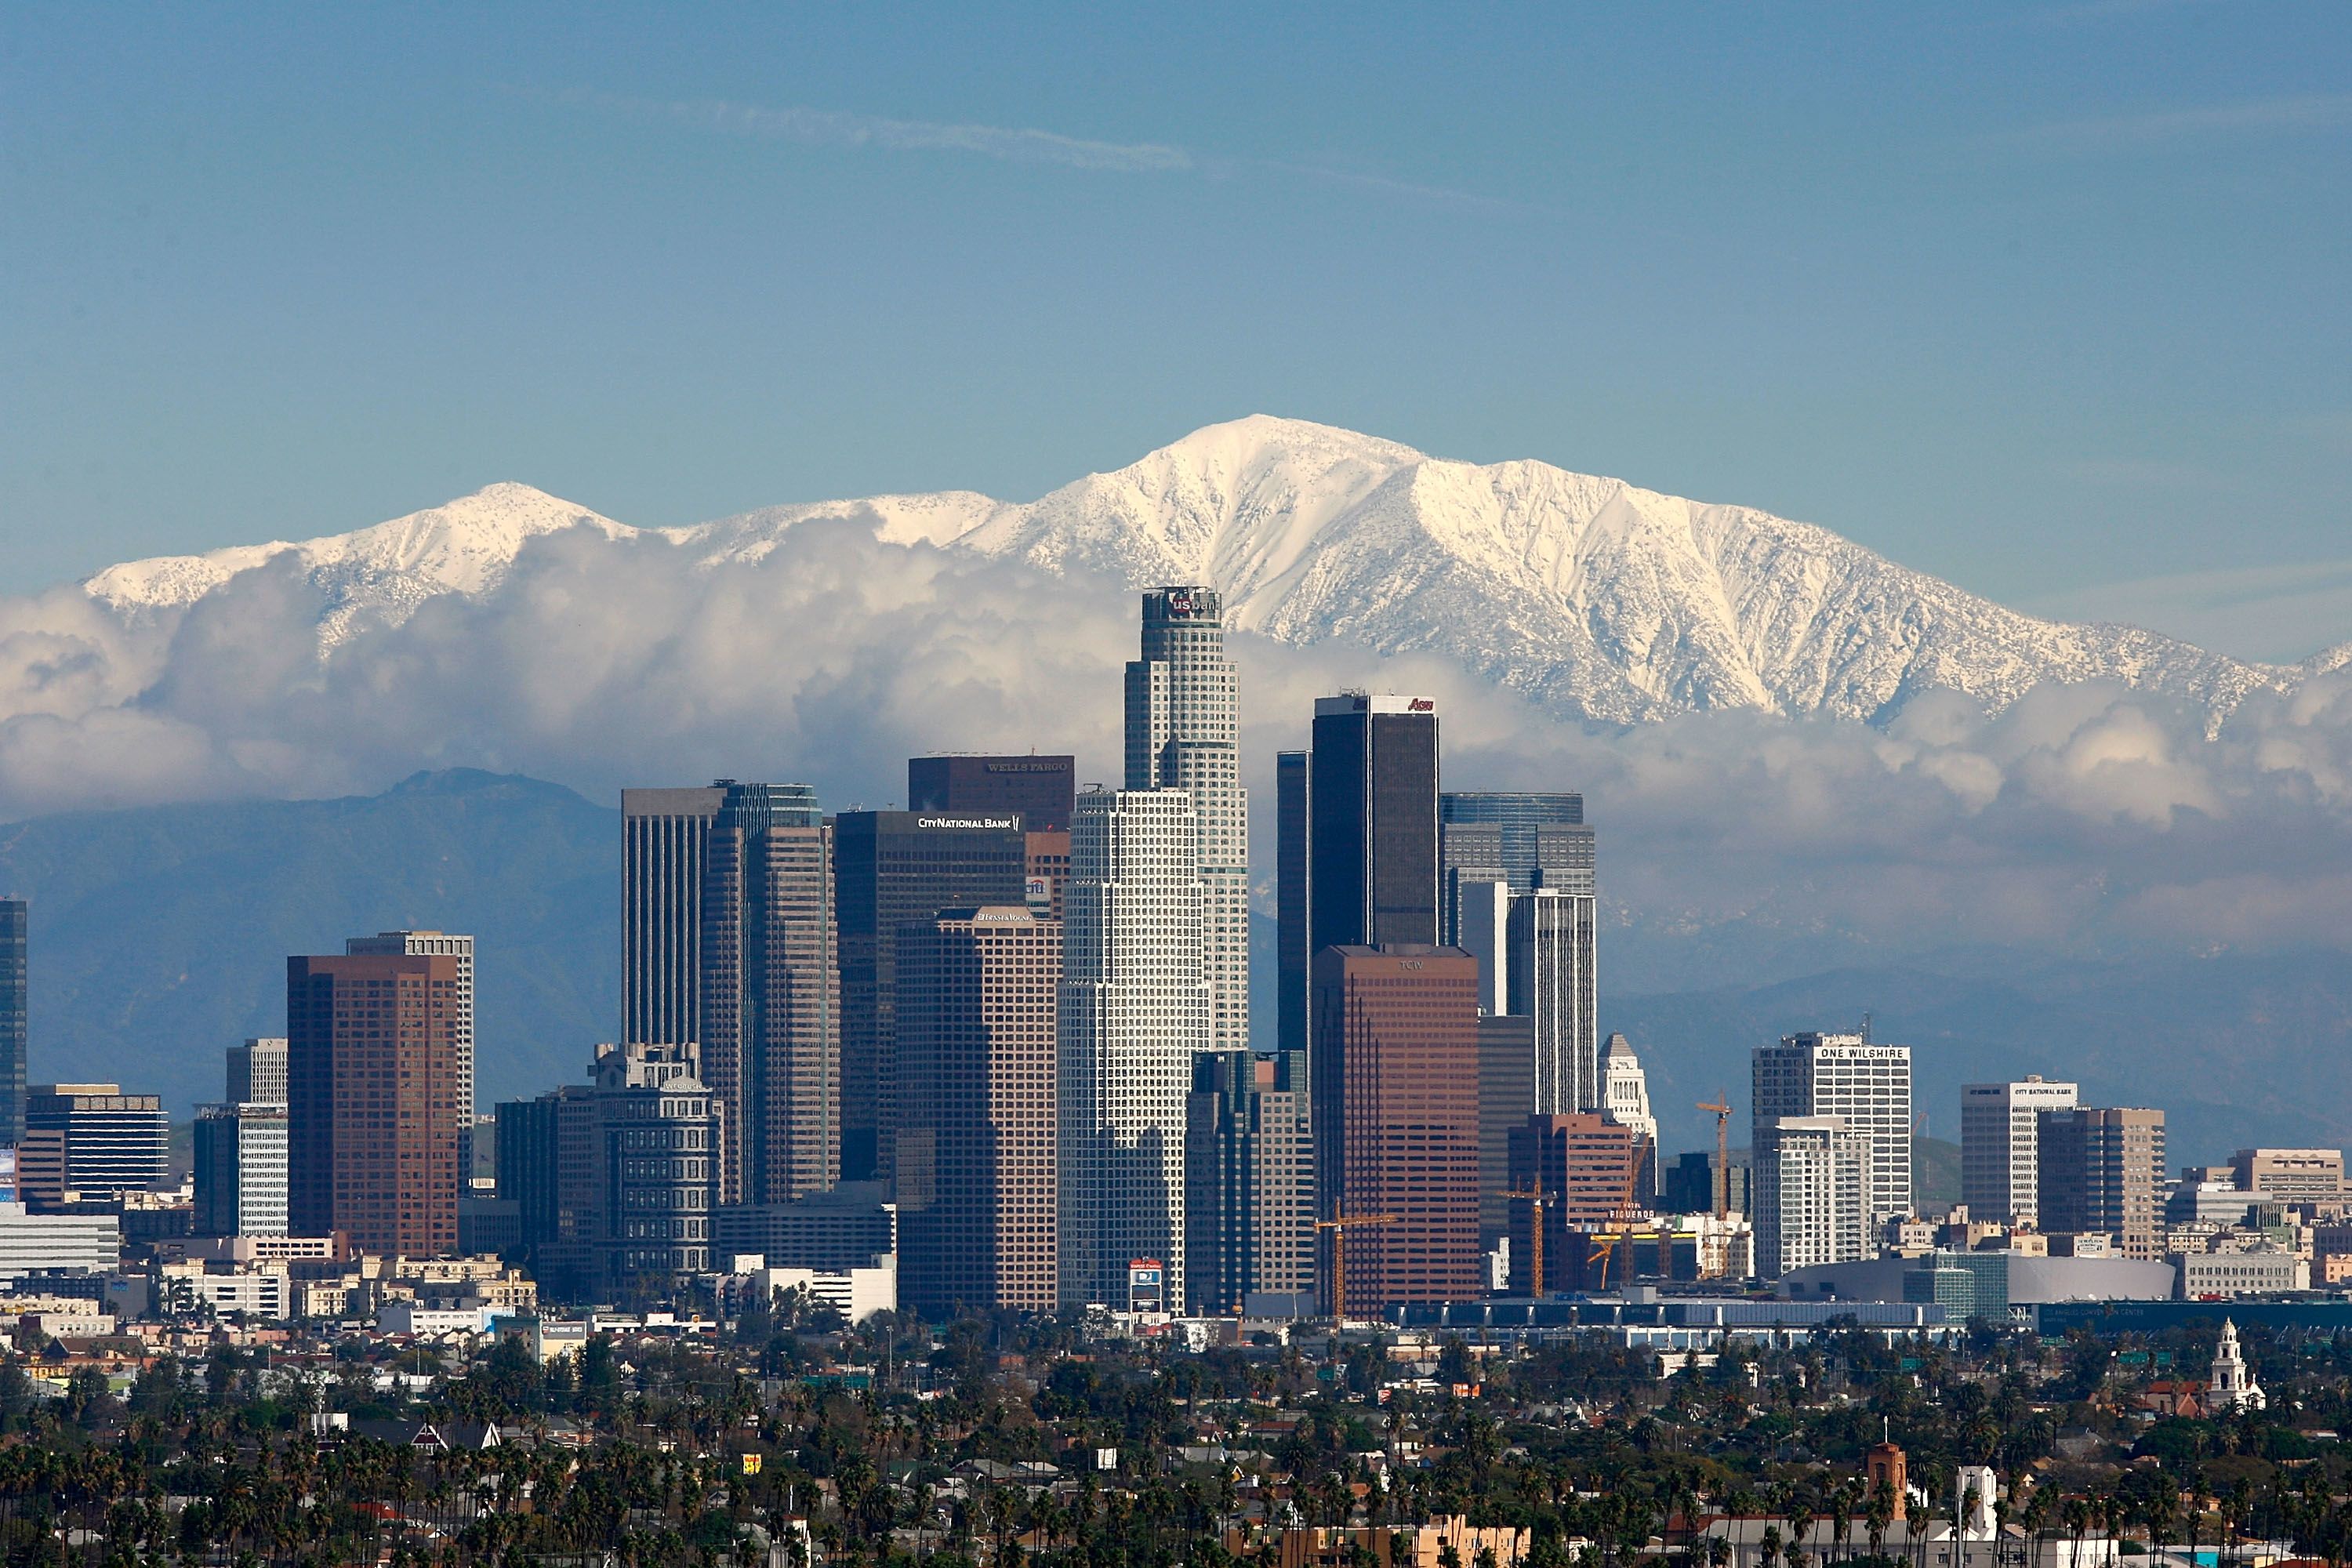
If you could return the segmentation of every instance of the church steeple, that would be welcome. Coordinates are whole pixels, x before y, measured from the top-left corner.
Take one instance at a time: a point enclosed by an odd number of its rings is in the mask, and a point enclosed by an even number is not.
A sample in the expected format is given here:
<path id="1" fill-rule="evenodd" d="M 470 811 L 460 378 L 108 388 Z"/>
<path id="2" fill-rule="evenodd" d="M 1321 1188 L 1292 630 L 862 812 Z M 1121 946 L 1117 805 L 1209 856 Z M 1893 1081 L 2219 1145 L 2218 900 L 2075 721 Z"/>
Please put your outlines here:
<path id="1" fill-rule="evenodd" d="M 2242 1358 L 2233 1320 L 2225 1319 L 2217 1346 L 2209 1383 L 2207 1407 L 2212 1411 L 2263 1408 L 2267 1399 Z"/>

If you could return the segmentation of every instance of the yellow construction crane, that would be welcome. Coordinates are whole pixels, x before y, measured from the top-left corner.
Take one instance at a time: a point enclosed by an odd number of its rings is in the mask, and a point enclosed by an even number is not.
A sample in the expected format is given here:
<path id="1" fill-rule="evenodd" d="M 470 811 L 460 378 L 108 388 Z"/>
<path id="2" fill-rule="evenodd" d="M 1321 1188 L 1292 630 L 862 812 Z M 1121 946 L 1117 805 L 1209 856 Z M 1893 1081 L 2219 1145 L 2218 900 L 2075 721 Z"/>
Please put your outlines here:
<path id="1" fill-rule="evenodd" d="M 1344 1259 L 1344 1235 L 1350 1228 L 1392 1225 L 1398 1222 L 1394 1215 L 1339 1215 L 1314 1221 L 1316 1230 L 1331 1232 L 1331 1260 L 1332 1297 L 1335 1322 L 1345 1324 L 1344 1302 L 1345 1280 Z"/>
<path id="2" fill-rule="evenodd" d="M 1502 1190 L 1496 1194 L 1509 1199 L 1528 1201 L 1531 1206 L 1530 1281 L 1532 1297 L 1540 1298 L 1544 1292 L 1544 1253 L 1545 1194 L 1542 1191 L 1539 1168 L 1526 1190 Z"/>
<path id="3" fill-rule="evenodd" d="M 1712 1184 L 1715 1216 L 1719 1220 L 1727 1219 L 1729 1204 L 1729 1179 L 1727 1128 L 1732 1109 L 1727 1099 L 1727 1091 L 1719 1090 L 1717 1101 L 1697 1103 L 1696 1109 L 1715 1113 L 1717 1119 L 1717 1157 Z"/>
<path id="4" fill-rule="evenodd" d="M 1628 1162 L 1622 1186 L 1612 1209 L 1608 1224 L 1612 1227 L 1596 1238 L 1587 1263 L 1588 1269 L 1595 1262 L 1601 1266 L 1596 1289 L 1605 1290 L 1609 1283 L 1609 1268 L 1619 1242 L 1626 1239 L 1634 1209 L 1633 1197 L 1639 1180 L 1642 1164 L 1640 1139 L 1630 1142 Z"/>

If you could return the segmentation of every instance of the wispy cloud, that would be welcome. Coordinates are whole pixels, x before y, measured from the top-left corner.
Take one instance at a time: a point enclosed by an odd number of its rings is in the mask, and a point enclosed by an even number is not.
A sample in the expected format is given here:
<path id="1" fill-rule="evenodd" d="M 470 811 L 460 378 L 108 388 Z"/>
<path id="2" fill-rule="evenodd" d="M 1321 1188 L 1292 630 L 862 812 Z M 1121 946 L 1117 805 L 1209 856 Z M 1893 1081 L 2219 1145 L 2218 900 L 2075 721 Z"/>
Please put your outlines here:
<path id="1" fill-rule="evenodd" d="M 2111 153 L 2196 139 L 2270 132 L 2325 131 L 2352 125 L 2352 94 L 2310 94 L 2187 109 L 2095 117 L 2023 129 L 2000 139 L 2013 144 L 2080 154 Z"/>
<path id="2" fill-rule="evenodd" d="M 2241 482 L 2232 477 L 2198 464 L 2154 458 L 2091 458 L 2059 464 L 2058 471 L 2066 478 L 2088 484 L 2123 488 L 2179 488 L 2209 489 L 2227 488 Z"/>
<path id="3" fill-rule="evenodd" d="M 2041 596 L 2022 607 L 2058 619 L 2116 622 L 2152 629 L 2241 658 L 2291 664 L 2352 637 L 2352 559 L 2235 567 L 2102 584 Z"/>
<path id="4" fill-rule="evenodd" d="M 643 119 L 657 119 L 738 136 L 815 145 L 903 152 L 965 153 L 1009 163 L 1054 165 L 1089 171 L 1139 174 L 1182 172 L 1195 168 L 1194 157 L 1183 148 L 1155 142 L 1119 142 L 1075 137 L 1038 129 L 898 119 L 802 106 L 767 107 L 720 100 L 659 101 L 577 91 L 554 94 L 523 94 Z"/>
<path id="5" fill-rule="evenodd" d="M 1040 129 L 890 118 L 804 106 L 767 107 L 724 100 L 663 101 L 585 91 L 511 89 L 519 96 L 536 101 L 578 106 L 640 121 L 667 122 L 743 138 L 891 152 L 961 153 L 1016 163 L 1052 165 L 1092 172 L 1195 174 L 1217 178 L 1251 171 L 1329 184 L 1412 199 L 1524 212 L 1548 211 L 1517 200 L 1402 180 L 1386 174 L 1273 158 L 1207 156 L 1173 143 L 1120 142 L 1076 137 Z"/>

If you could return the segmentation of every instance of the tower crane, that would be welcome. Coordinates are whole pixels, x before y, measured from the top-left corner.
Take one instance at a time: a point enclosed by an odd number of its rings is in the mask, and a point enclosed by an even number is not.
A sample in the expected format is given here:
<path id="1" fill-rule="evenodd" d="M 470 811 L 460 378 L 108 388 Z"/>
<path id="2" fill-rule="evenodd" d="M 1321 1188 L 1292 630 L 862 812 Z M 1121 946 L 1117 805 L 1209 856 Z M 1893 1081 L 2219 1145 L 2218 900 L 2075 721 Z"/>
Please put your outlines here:
<path id="1" fill-rule="evenodd" d="M 1313 1222 L 1316 1230 L 1331 1232 L 1332 1298 L 1335 1321 L 1343 1325 L 1345 1321 L 1344 1301 L 1345 1281 L 1344 1257 L 1344 1237 L 1348 1229 L 1397 1224 L 1397 1216 L 1388 1214 L 1338 1215 Z"/>
<path id="2" fill-rule="evenodd" d="M 1712 1182 L 1715 1216 L 1719 1220 L 1727 1219 L 1729 1205 L 1729 1179 L 1727 1128 L 1732 1108 L 1728 1102 L 1727 1090 L 1719 1090 L 1716 1101 L 1698 1103 L 1696 1108 L 1701 1110 L 1712 1112 L 1717 1116 L 1717 1160 Z"/>
<path id="3" fill-rule="evenodd" d="M 1629 1256 L 1631 1251 L 1629 1231 L 1635 1210 L 1634 1196 L 1642 1167 L 1642 1141 L 1637 1137 L 1631 1141 L 1624 1180 L 1606 1223 L 1612 1227 L 1597 1237 L 1587 1261 L 1588 1268 L 1596 1263 L 1601 1266 L 1596 1289 L 1607 1289 L 1610 1267 L 1620 1241 L 1627 1241 Z"/>
<path id="4" fill-rule="evenodd" d="M 1528 1201 L 1531 1209 L 1530 1276 L 1532 1296 L 1540 1299 L 1544 1292 L 1544 1258 L 1545 1194 L 1541 1186 L 1541 1172 L 1538 1166 L 1527 1189 L 1500 1191 L 1496 1194 L 1509 1199 Z"/>

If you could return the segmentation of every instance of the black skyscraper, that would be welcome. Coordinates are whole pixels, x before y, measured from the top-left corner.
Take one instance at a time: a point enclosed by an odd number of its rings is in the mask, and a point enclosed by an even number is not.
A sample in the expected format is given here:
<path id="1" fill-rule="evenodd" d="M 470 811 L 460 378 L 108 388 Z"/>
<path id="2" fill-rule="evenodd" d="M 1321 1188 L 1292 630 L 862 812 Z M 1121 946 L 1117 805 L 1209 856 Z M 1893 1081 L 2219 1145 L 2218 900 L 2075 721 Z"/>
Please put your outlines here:
<path id="1" fill-rule="evenodd" d="M 908 806 L 911 811 L 983 816 L 1018 815 L 1028 832 L 1068 832 L 1075 805 L 1075 759 L 1071 755 L 940 755 L 911 758 L 908 763 Z"/>
<path id="2" fill-rule="evenodd" d="M 1317 700 L 1308 794 L 1308 955 L 1337 945 L 1435 944 L 1439 936 L 1438 797 L 1439 726 L 1433 700 L 1426 698 L 1351 695 Z"/>
<path id="3" fill-rule="evenodd" d="M 942 909 L 1024 903 L 1026 844 L 1021 818 L 1011 814 L 845 812 L 834 819 L 843 1026 L 843 1180 L 887 1179 L 892 1173 L 892 1139 L 896 1127 L 896 960 L 898 929 L 908 922 L 933 921 Z"/>
<path id="4" fill-rule="evenodd" d="M 1313 951 L 1308 943 L 1312 873 L 1308 825 L 1312 753 L 1306 752 L 1283 752 L 1276 754 L 1277 858 L 1277 1046 L 1282 1052 L 1305 1052 L 1310 1038 L 1309 965 Z"/>
<path id="5" fill-rule="evenodd" d="M 0 1144 L 21 1145 L 26 1127 L 27 1039 L 27 901 L 20 898 L 0 899 Z"/>

